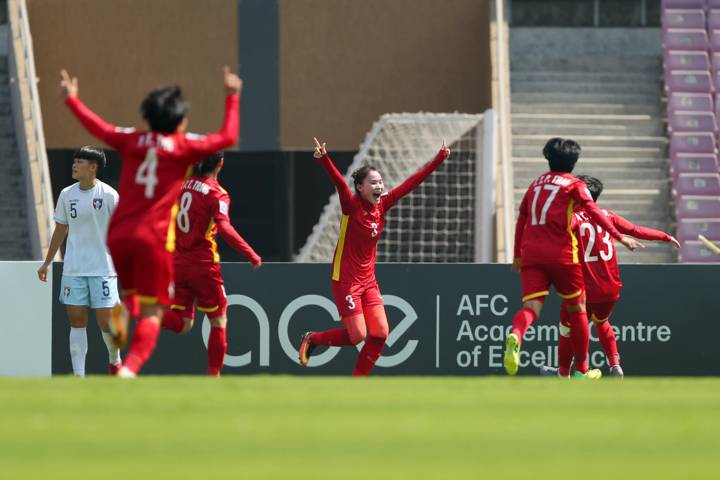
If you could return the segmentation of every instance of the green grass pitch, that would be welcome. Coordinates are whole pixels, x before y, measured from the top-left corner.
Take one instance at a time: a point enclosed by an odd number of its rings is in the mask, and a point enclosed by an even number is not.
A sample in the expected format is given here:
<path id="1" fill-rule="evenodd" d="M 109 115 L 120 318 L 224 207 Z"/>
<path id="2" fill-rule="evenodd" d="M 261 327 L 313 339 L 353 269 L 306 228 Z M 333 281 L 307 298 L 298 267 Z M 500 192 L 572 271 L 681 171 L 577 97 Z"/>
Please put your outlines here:
<path id="1" fill-rule="evenodd" d="M 376 377 L 368 379 L 272 376 L 226 377 L 219 379 L 199 377 L 144 377 L 131 381 L 107 378 L 0 379 L 0 477 L 6 479 L 138 479 L 323 478 L 346 479 L 424 478 L 623 479 L 708 479 L 720 476 L 720 378 L 634 379 L 589 382 L 539 378 L 474 378 Z"/>

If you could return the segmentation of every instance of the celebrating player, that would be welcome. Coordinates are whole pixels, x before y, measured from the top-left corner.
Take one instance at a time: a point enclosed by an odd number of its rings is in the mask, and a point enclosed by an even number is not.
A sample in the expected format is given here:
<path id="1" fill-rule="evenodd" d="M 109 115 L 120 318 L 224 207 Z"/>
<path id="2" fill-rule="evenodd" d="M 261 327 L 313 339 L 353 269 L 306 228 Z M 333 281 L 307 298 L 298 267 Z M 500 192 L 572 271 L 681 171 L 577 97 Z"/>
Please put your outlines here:
<path id="1" fill-rule="evenodd" d="M 217 181 L 218 175 L 223 166 L 224 160 L 220 152 L 193 166 L 193 175 L 183 183 L 176 223 L 177 233 L 174 259 L 175 269 L 175 297 L 171 309 L 164 312 L 162 328 L 179 333 L 186 333 L 192 329 L 194 314 L 194 305 L 197 300 L 199 310 L 206 313 L 212 326 L 208 343 L 208 375 L 219 377 L 227 347 L 226 326 L 227 300 L 223 284 L 215 238 L 217 233 L 238 252 L 246 256 L 256 269 L 262 264 L 262 260 L 231 225 L 229 217 L 230 196 Z"/>
<path id="2" fill-rule="evenodd" d="M 319 345 L 343 346 L 356 345 L 365 339 L 365 344 L 360 352 L 353 372 L 354 376 L 368 376 L 380 355 L 388 334 L 388 325 L 383 302 L 375 275 L 376 246 L 384 227 L 386 212 L 403 197 L 419 186 L 449 155 L 450 151 L 444 143 L 434 159 L 395 188 L 385 193 L 381 174 L 371 166 L 361 167 L 352 174 L 356 195 L 354 195 L 326 152 L 325 144 L 315 139 L 314 157 L 318 159 L 336 186 L 341 204 L 342 215 L 340 233 L 333 260 L 332 279 L 332 292 L 344 327 L 318 332 L 307 332 L 302 337 L 299 352 L 300 365 L 306 367 L 314 349 Z"/>
<path id="3" fill-rule="evenodd" d="M 173 264 L 172 253 L 175 247 L 175 218 L 182 181 L 191 165 L 216 152 L 232 145 L 237 141 L 239 130 L 239 97 L 242 81 L 225 66 L 224 72 L 225 114 L 222 127 L 219 132 L 203 136 L 185 133 L 188 106 L 178 86 L 157 89 L 148 93 L 141 105 L 141 113 L 151 129 L 146 131 L 117 127 L 106 122 L 88 108 L 78 97 L 78 80 L 62 70 L 61 85 L 66 96 L 65 103 L 89 132 L 118 151 L 123 157 L 119 189 L 122 200 L 111 220 L 108 235 L 108 245 L 116 267 L 124 296 L 122 304 L 113 309 L 110 326 L 116 344 L 121 346 L 125 343 L 129 318 L 138 318 L 125 364 L 117 375 L 124 377 L 134 377 L 150 356 L 155 347 L 160 327 L 163 307 L 171 304 L 173 285 Z"/>
<path id="4" fill-rule="evenodd" d="M 58 198 L 54 219 L 56 223 L 45 260 L 38 270 L 38 276 L 41 281 L 47 281 L 47 273 L 58 250 L 67 235 L 67 243 L 59 299 L 65 305 L 70 325 L 69 348 L 74 376 L 85 377 L 85 362 L 88 348 L 87 329 L 89 308 L 93 309 L 109 354 L 109 372 L 115 375 L 121 366 L 119 349 L 113 344 L 109 331 L 111 308 L 118 303 L 117 276 L 106 245 L 106 238 L 109 222 L 118 202 L 118 194 L 113 188 L 96 178 L 98 171 L 106 165 L 106 158 L 102 149 L 92 146 L 84 146 L 73 155 L 72 178 L 78 181 L 62 190 Z"/>
<path id="5" fill-rule="evenodd" d="M 623 373 L 620 363 L 615 335 L 608 320 L 619 298 L 622 285 L 618 267 L 614 241 L 609 234 L 582 210 L 576 210 L 573 219 L 573 231 L 579 234 L 580 251 L 583 259 L 582 264 L 586 291 L 587 315 L 595 325 L 598 337 L 606 355 L 610 370 L 610 375 L 622 377 Z M 622 217 L 610 211 L 602 210 L 607 219 L 623 234 L 641 239 L 669 242 L 679 249 L 680 245 L 675 238 L 662 231 L 635 225 Z M 570 327 L 567 310 L 561 309 L 558 355 L 558 370 L 544 367 L 544 373 L 555 373 L 568 377 L 573 357 L 573 345 L 566 333 Z M 578 178 L 585 182 L 594 202 L 596 202 L 603 190 L 602 182 L 594 177 L 579 174 Z"/>
<path id="6" fill-rule="evenodd" d="M 578 253 L 578 242 L 571 229 L 572 214 L 576 205 L 614 238 L 630 249 L 636 249 L 640 244 L 632 238 L 621 235 L 593 201 L 583 181 L 571 175 L 581 151 L 579 144 L 570 139 L 550 138 L 544 147 L 543 154 L 549 163 L 549 172 L 542 174 L 532 182 L 522 200 L 516 225 L 513 270 L 521 272 L 521 284 L 523 308 L 514 315 L 512 326 L 512 333 L 507 336 L 504 358 L 504 366 L 507 374 L 516 375 L 521 361 L 519 352 L 523 336 L 527 329 L 539 316 L 545 298 L 549 293 L 550 284 L 554 285 L 559 296 L 564 299 L 561 308 L 566 309 L 570 327 L 569 335 L 574 349 L 577 376 L 588 378 L 598 378 L 601 374 L 599 370 L 588 371 L 589 329 L 585 307 L 583 275 Z"/>

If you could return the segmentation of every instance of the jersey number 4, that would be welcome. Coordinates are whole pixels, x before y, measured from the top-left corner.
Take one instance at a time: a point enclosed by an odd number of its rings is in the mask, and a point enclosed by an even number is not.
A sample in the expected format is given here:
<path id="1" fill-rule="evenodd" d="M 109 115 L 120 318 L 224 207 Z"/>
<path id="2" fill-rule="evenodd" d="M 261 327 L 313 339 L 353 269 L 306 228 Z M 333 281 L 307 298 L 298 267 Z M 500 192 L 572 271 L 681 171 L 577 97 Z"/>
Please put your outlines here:
<path id="1" fill-rule="evenodd" d="M 545 184 L 542 187 L 538 186 L 534 188 L 534 195 L 531 208 L 531 225 L 545 225 L 547 213 L 561 186 Z M 548 190 L 550 193 L 541 209 L 539 221 L 537 215 L 537 205 L 541 190 Z"/>
<path id="2" fill-rule="evenodd" d="M 158 162 L 156 148 L 150 148 L 147 152 L 145 159 L 142 164 L 140 164 L 136 173 L 135 180 L 136 184 L 145 186 L 144 195 L 148 199 L 154 196 L 155 187 L 158 183 L 157 174 L 157 168 Z"/>

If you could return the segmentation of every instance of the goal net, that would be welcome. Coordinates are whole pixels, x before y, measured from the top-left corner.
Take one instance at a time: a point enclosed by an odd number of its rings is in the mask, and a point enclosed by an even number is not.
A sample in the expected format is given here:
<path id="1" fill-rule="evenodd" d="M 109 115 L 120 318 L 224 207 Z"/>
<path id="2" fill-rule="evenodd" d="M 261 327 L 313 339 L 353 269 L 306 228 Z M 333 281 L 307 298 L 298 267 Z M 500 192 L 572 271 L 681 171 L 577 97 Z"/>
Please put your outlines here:
<path id="1" fill-rule="evenodd" d="M 377 247 L 377 262 L 456 262 L 491 261 L 491 259 L 481 259 L 478 251 L 483 244 L 488 252 L 494 239 L 494 129 L 494 114 L 486 112 L 482 115 L 458 114 L 385 114 L 375 123 L 344 176 L 352 188 L 351 172 L 364 165 L 372 165 L 378 169 L 388 190 L 398 185 L 437 155 L 444 138 L 452 154 L 425 182 L 395 205 L 387 214 L 385 227 Z M 300 262 L 331 262 L 338 237 L 341 213 L 338 195 L 334 193 L 330 198 L 311 234 L 294 260 Z M 483 189 L 488 190 L 482 196 L 482 203 L 478 194 Z M 480 208 L 485 210 L 485 222 Z"/>

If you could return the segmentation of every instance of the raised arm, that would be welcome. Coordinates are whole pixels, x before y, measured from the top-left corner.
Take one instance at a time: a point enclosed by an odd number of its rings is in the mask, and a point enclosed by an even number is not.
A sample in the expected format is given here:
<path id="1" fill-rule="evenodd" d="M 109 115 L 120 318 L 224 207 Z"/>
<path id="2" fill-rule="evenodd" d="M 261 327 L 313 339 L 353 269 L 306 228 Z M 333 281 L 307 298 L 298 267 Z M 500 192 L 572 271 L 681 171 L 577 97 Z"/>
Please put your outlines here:
<path id="1" fill-rule="evenodd" d="M 612 214 L 612 219 L 613 223 L 622 234 L 629 235 L 633 237 L 645 240 L 649 240 L 669 242 L 678 248 L 680 246 L 678 241 L 673 237 L 665 232 L 647 227 L 639 226 L 616 214 Z"/>
<path id="2" fill-rule="evenodd" d="M 119 128 L 107 122 L 90 109 L 78 98 L 79 86 L 77 77 L 71 77 L 64 68 L 61 72 L 61 87 L 65 96 L 65 103 L 71 111 L 90 134 L 117 150 L 121 148 L 127 135 L 134 130 L 132 129 Z"/>
<path id="3" fill-rule="evenodd" d="M 441 148 L 433 160 L 408 177 L 405 181 L 388 192 L 386 203 L 386 209 L 389 208 L 402 198 L 420 185 L 434 170 L 438 168 L 449 155 L 450 151 L 444 141 Z"/>
<path id="4" fill-rule="evenodd" d="M 320 143 L 317 138 L 314 138 L 315 146 L 315 150 L 313 154 L 314 158 L 318 160 L 325 170 L 328 175 L 335 185 L 339 196 L 342 210 L 344 214 L 349 214 L 351 205 L 352 193 L 346 181 L 342 175 L 337 169 L 326 151 L 326 142 Z"/>
<path id="5" fill-rule="evenodd" d="M 203 158 L 223 149 L 227 148 L 237 143 L 240 125 L 239 110 L 239 103 L 240 93 L 242 89 L 242 80 L 236 75 L 231 72 L 229 67 L 225 66 L 223 71 L 224 77 L 224 89 L 226 94 L 225 107 L 225 112 L 221 129 L 217 132 L 202 136 L 187 134 L 186 137 L 189 147 L 193 154 L 191 159 Z"/>

